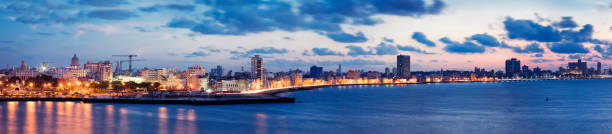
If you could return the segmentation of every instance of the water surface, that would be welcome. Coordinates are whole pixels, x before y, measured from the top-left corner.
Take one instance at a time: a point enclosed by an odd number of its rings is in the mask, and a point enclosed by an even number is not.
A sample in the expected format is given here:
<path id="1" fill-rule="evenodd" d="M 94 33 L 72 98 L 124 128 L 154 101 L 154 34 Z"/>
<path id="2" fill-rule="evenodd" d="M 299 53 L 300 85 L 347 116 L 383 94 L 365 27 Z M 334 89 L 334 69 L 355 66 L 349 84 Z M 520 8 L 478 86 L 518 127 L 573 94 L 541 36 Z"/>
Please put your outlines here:
<path id="1" fill-rule="evenodd" d="M 208 106 L 178 105 L 125 104 L 66 102 L 0 102 L 0 133 L 6 134 L 19 133 L 55 133 L 59 134 L 104 133 L 253 133 L 261 134 L 268 133 L 344 133 L 348 134 L 361 133 L 533 133 L 612 133 L 612 79 L 593 79 L 591 80 L 559 80 L 481 83 L 449 83 L 427 84 L 332 87 L 282 94 L 284 96 L 294 96 L 299 103 L 259 104 Z M 546 97 L 551 98 L 547 103 Z"/>

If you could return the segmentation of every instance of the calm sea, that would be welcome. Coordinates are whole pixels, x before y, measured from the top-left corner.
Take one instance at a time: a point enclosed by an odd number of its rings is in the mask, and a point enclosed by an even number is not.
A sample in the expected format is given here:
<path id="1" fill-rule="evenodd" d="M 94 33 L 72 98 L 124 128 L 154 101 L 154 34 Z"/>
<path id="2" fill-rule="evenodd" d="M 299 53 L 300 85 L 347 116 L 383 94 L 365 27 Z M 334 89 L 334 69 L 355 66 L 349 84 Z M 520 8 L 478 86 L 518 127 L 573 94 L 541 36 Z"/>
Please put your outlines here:
<path id="1" fill-rule="evenodd" d="M 22 133 L 46 133 L 69 134 L 104 133 L 146 133 L 150 134 L 163 133 L 253 133 L 259 134 L 272 133 L 332 133 L 336 134 L 377 133 L 510 133 L 612 133 L 612 79 L 595 79 L 591 80 L 559 80 L 481 83 L 451 83 L 374 86 L 352 86 L 324 88 L 313 90 L 281 94 L 295 97 L 300 103 L 232 105 L 210 106 L 119 104 L 68 102 L 0 102 L 0 134 Z"/>

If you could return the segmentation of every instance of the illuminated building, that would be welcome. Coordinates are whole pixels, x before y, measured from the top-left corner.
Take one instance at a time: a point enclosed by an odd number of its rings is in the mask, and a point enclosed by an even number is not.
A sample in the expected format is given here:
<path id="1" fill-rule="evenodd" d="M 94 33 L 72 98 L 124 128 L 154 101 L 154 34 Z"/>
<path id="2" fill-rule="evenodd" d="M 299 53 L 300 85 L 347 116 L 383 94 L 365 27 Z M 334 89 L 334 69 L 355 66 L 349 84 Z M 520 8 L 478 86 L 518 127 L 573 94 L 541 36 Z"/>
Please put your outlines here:
<path id="1" fill-rule="evenodd" d="M 205 67 L 198 65 L 194 65 L 188 67 L 185 73 L 186 81 L 186 89 L 194 91 L 195 90 L 200 90 L 202 86 L 201 83 L 200 76 L 203 76 L 205 73 Z"/>
<path id="2" fill-rule="evenodd" d="M 302 86 L 302 73 L 298 72 L 292 72 L 290 75 L 292 85 L 295 86 Z"/>
<path id="3" fill-rule="evenodd" d="M 253 79 L 258 80 L 259 80 L 261 85 L 256 85 L 254 86 L 259 86 L 263 87 L 263 86 L 266 81 L 266 79 L 263 67 L 263 59 L 259 56 L 261 55 L 253 55 L 255 56 L 251 58 L 251 71 Z"/>
<path id="4" fill-rule="evenodd" d="M 221 82 L 221 86 L 219 89 L 218 87 L 219 91 L 247 91 L 249 88 L 249 84 L 248 80 L 222 80 Z"/>
<path id="5" fill-rule="evenodd" d="M 88 61 L 85 65 L 84 63 L 84 68 L 89 71 L 88 76 L 92 77 L 93 78 L 97 81 L 111 81 L 113 78 L 113 66 L 111 62 L 109 61 L 101 61 L 97 63 L 91 63 Z"/>
<path id="6" fill-rule="evenodd" d="M 408 55 L 398 55 L 397 58 L 397 74 L 399 78 L 410 78 L 410 56 Z"/>
<path id="7" fill-rule="evenodd" d="M 520 60 L 517 60 L 516 58 L 512 58 L 508 60 L 506 60 L 505 65 L 505 69 L 506 77 L 512 77 L 516 75 L 520 74 L 521 67 L 520 64 Z"/>
<path id="8" fill-rule="evenodd" d="M 360 79 L 360 75 L 359 71 L 355 70 L 349 70 L 348 72 L 347 70 L 346 78 L 348 79 L 352 79 L 357 80 L 355 79 Z"/>
<path id="9" fill-rule="evenodd" d="M 581 59 L 578 59 L 577 62 L 569 62 L 566 74 L 586 74 L 587 70 L 587 64 L 586 62 L 582 62 Z"/>

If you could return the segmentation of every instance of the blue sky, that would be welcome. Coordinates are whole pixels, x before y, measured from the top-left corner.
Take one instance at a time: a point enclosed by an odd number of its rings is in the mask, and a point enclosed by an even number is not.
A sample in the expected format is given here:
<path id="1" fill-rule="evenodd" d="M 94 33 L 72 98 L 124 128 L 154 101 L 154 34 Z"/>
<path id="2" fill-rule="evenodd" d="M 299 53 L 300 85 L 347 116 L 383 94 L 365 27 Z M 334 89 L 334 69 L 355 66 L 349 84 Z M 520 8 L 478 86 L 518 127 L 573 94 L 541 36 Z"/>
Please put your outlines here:
<path id="1" fill-rule="evenodd" d="M 578 58 L 592 62 L 601 61 L 607 68 L 612 62 L 612 18 L 608 17 L 612 12 L 612 1 L 596 0 L 418 0 L 220 0 L 175 0 L 169 1 L 109 0 L 6 0 L 0 2 L 0 65 L 18 65 L 22 59 L 32 66 L 38 66 L 40 62 L 53 62 L 52 66 L 67 66 L 73 53 L 77 53 L 82 61 L 121 60 L 114 54 L 136 54 L 147 61 L 137 62 L 136 67 L 184 67 L 194 64 L 200 64 L 210 68 L 217 65 L 222 65 L 232 70 L 237 70 L 242 66 L 248 67 L 248 57 L 254 54 L 264 55 L 264 66 L 273 72 L 297 68 L 305 69 L 311 65 L 325 66 L 325 70 L 334 70 L 339 63 L 346 69 L 382 70 L 386 67 L 395 66 L 395 54 L 407 54 L 412 56 L 412 70 L 430 70 L 449 69 L 470 70 L 474 67 L 484 67 L 488 69 L 501 69 L 506 58 L 517 57 L 527 66 L 554 69 Z"/>

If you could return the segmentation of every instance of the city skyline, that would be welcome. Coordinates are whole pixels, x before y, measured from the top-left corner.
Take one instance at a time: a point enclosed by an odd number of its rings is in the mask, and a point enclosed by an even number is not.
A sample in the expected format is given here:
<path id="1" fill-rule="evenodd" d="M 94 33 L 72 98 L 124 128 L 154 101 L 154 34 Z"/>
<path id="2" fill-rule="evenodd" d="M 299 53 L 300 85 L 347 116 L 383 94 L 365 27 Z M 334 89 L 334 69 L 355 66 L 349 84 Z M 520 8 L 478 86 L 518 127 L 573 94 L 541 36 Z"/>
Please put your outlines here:
<path id="1" fill-rule="evenodd" d="M 219 65 L 234 71 L 250 64 L 249 58 L 256 54 L 263 55 L 265 68 L 271 71 L 284 71 L 297 68 L 304 70 L 313 65 L 322 66 L 326 70 L 335 70 L 340 63 L 346 70 L 357 69 L 382 71 L 386 67 L 395 67 L 395 55 L 403 54 L 412 56 L 411 71 L 430 71 L 442 68 L 454 70 L 471 70 L 475 67 L 499 70 L 504 70 L 503 61 L 514 57 L 522 61 L 523 65 L 553 70 L 579 59 L 588 62 L 588 67 L 594 67 L 597 60 L 601 61 L 603 68 L 610 68 L 612 49 L 610 45 L 611 25 L 609 19 L 598 17 L 612 12 L 609 1 L 578 1 L 566 0 L 562 2 L 544 1 L 466 1 L 445 0 L 423 1 L 417 0 L 404 3 L 395 3 L 402 8 L 369 1 L 352 1 L 355 5 L 333 10 L 340 3 L 330 2 L 325 3 L 304 1 L 256 1 L 246 4 L 234 4 L 230 1 L 223 2 L 207 1 L 170 1 L 142 2 L 127 0 L 114 0 L 101 2 L 94 0 L 77 1 L 0 1 L 0 23 L 4 30 L 0 32 L 0 51 L 6 54 L 0 58 L 0 65 L 10 64 L 17 67 L 23 59 L 31 66 L 44 62 L 53 62 L 51 66 L 62 67 L 70 65 L 69 59 L 75 52 L 83 62 L 116 61 L 125 59 L 111 56 L 118 54 L 136 54 L 147 61 L 135 63 L 135 68 L 187 67 L 196 63 L 210 68 Z M 361 10 L 364 3 L 373 7 Z M 323 6 L 330 9 L 312 9 Z M 253 17 L 240 15 L 250 13 Z"/>

